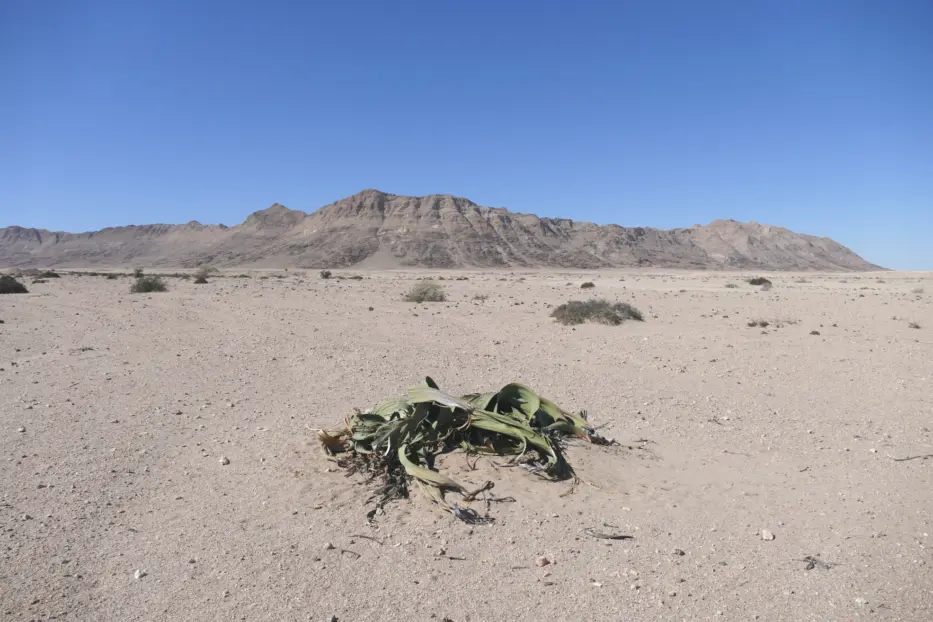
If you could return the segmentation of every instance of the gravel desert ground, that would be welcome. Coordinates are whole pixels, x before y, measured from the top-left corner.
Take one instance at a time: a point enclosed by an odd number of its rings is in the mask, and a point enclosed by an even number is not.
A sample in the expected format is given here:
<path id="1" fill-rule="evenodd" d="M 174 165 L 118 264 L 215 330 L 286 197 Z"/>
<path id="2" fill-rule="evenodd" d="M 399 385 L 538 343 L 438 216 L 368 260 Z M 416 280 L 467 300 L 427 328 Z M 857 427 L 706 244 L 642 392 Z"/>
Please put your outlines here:
<path id="1" fill-rule="evenodd" d="M 0 296 L 0 529 L 0 617 L 11 620 L 451 620 L 932 620 L 933 606 L 933 277 L 930 273 L 772 274 L 768 292 L 744 282 L 752 274 L 648 271 L 357 272 L 363 280 L 320 279 L 316 272 L 227 272 L 202 285 L 171 277 L 166 293 L 129 294 L 131 279 L 70 275 L 29 286 L 30 294 Z M 471 486 L 493 479 L 497 496 L 515 501 L 490 505 L 491 524 L 464 525 L 416 492 L 368 524 L 368 486 L 329 463 L 314 435 L 317 428 L 338 425 L 353 407 L 367 408 L 428 376 L 452 393 L 494 390 L 511 381 L 525 382 L 567 409 L 584 410 L 619 447 L 570 446 L 568 457 L 582 480 L 575 488 L 480 459 L 474 471 L 458 453 L 444 457 L 443 470 Z M 551 306 L 593 296 L 631 303 L 646 314 L 642 324 L 561 326 L 549 317 Z M 417 278 L 443 276 L 449 302 L 412 305 L 401 299 Z M 627 540 L 594 539 L 586 528 L 630 534 Z"/>

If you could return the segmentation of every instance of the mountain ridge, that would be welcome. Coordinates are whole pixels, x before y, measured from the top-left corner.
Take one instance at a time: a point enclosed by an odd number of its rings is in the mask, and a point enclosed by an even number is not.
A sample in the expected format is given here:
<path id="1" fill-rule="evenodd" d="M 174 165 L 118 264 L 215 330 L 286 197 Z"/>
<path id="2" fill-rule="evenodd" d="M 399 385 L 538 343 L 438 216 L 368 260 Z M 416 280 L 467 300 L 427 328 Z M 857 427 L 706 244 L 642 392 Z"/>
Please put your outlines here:
<path id="1" fill-rule="evenodd" d="M 203 223 L 130 225 L 77 233 L 11 226 L 0 229 L 0 265 L 15 267 L 82 267 L 144 264 L 153 267 L 190 267 L 207 262 L 220 267 L 362 267 L 493 268 L 524 267 L 603 268 L 643 266 L 670 268 L 860 271 L 882 269 L 829 238 L 796 233 L 774 225 L 719 219 L 708 224 L 667 230 L 647 227 L 625 227 L 513 212 L 501 207 L 483 207 L 464 197 L 441 194 L 412 197 L 367 189 L 308 213 L 276 203 L 252 213 L 238 226 Z"/>

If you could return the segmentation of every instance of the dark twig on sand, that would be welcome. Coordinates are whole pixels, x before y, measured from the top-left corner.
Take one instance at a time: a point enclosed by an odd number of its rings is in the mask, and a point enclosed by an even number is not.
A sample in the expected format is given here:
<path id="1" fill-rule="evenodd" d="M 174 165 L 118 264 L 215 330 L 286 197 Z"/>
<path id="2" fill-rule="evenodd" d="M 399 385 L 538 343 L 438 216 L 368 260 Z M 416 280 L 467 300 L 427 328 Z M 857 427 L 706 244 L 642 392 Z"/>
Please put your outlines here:
<path id="1" fill-rule="evenodd" d="M 807 563 L 805 570 L 809 571 L 817 568 L 827 570 L 831 569 L 835 564 L 825 562 L 814 556 L 807 556 L 800 561 Z"/>
<path id="2" fill-rule="evenodd" d="M 924 460 L 933 458 L 933 454 L 927 454 L 923 455 L 919 455 L 909 456 L 901 458 L 896 458 L 892 456 L 887 456 L 894 461 L 899 462 L 907 461 L 916 459 L 920 459 Z"/>
<path id="3" fill-rule="evenodd" d="M 596 531 L 594 528 L 585 528 L 583 532 L 592 537 L 600 539 L 619 540 L 624 540 L 633 539 L 634 537 L 630 535 L 616 534 L 610 534 Z"/>

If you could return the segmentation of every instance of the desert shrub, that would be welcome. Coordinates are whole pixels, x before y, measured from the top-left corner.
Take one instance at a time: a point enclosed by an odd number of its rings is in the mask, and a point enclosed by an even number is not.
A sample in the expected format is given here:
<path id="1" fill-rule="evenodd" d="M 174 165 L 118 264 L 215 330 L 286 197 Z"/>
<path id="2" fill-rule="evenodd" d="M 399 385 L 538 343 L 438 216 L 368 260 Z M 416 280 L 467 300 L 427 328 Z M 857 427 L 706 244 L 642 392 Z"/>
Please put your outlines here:
<path id="1" fill-rule="evenodd" d="M 11 294 L 28 293 L 28 289 L 20 282 L 10 275 L 2 275 L 0 278 L 0 294 Z"/>
<path id="2" fill-rule="evenodd" d="M 134 278 L 140 278 L 144 276 L 143 268 L 137 267 L 138 268 L 134 268 L 133 273 Z"/>
<path id="3" fill-rule="evenodd" d="M 347 277 L 350 280 L 363 280 L 364 277 L 360 275 L 354 275 Z"/>
<path id="4" fill-rule="evenodd" d="M 918 288 L 914 288 L 912 291 L 913 294 L 923 294 L 924 292 L 924 288 L 922 287 L 916 287 Z"/>
<path id="5" fill-rule="evenodd" d="M 422 281 L 414 285 L 405 296 L 405 301 L 418 303 L 429 302 L 442 302 L 446 301 L 446 293 L 441 285 L 432 281 Z"/>
<path id="6" fill-rule="evenodd" d="M 194 274 L 195 278 L 194 283 L 197 284 L 204 284 L 208 283 L 207 277 L 213 272 L 217 271 L 216 269 L 210 266 L 206 265 L 201 265 Z"/>
<path id="7" fill-rule="evenodd" d="M 581 290 L 582 289 L 590 289 L 595 287 L 595 284 L 592 282 L 585 282 L 580 285 Z"/>
<path id="8" fill-rule="evenodd" d="M 489 296 L 485 294 L 475 294 L 472 299 L 475 301 L 482 302 L 488 299 Z"/>
<path id="9" fill-rule="evenodd" d="M 764 277 L 753 277 L 755 278 L 748 279 L 747 282 L 752 285 L 760 285 L 771 284 L 770 280 Z"/>
<path id="10" fill-rule="evenodd" d="M 606 300 L 598 299 L 592 299 L 586 302 L 580 301 L 570 301 L 557 307 L 552 311 L 551 315 L 558 323 L 566 325 L 577 325 L 588 321 L 611 325 L 618 325 L 628 320 L 644 321 L 642 313 L 631 305 L 623 302 L 612 303 Z"/>
<path id="11" fill-rule="evenodd" d="M 167 286 L 160 276 L 142 276 L 137 278 L 131 287 L 130 292 L 134 293 L 167 292 Z"/>
<path id="12" fill-rule="evenodd" d="M 726 289 L 727 288 L 736 288 L 738 287 L 737 284 L 733 283 L 729 283 L 725 284 Z"/>
<path id="13" fill-rule="evenodd" d="M 757 319 L 759 320 L 752 320 L 748 322 L 748 327 L 756 327 L 756 326 L 764 328 L 768 327 L 771 324 L 766 320 Z"/>
<path id="14" fill-rule="evenodd" d="M 106 274 L 105 278 L 108 280 L 117 280 L 119 275 L 115 274 Z"/>
<path id="15" fill-rule="evenodd" d="M 34 284 L 41 284 L 46 283 L 49 281 L 45 279 L 35 279 L 31 282 Z"/>
<path id="16" fill-rule="evenodd" d="M 916 322 L 909 322 L 908 325 L 909 328 L 914 329 L 919 329 L 922 327 Z"/>
<path id="17" fill-rule="evenodd" d="M 810 333 L 810 335 L 819 336 L 820 334 L 821 333 L 817 330 L 812 330 Z"/>
<path id="18" fill-rule="evenodd" d="M 47 270 L 39 273 L 39 274 L 35 276 L 39 279 L 45 279 L 60 278 L 59 274 L 51 270 Z"/>

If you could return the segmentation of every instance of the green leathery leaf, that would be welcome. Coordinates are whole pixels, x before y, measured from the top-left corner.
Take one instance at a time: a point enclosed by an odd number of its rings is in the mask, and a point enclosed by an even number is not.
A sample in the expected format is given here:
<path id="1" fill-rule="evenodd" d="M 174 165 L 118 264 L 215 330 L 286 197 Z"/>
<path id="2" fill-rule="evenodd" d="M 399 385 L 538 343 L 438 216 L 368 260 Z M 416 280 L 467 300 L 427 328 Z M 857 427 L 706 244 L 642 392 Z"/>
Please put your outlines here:
<path id="1" fill-rule="evenodd" d="M 406 400 L 402 399 L 391 399 L 383 402 L 374 407 L 369 414 L 387 418 L 394 414 L 408 412 L 412 405 Z"/>
<path id="2" fill-rule="evenodd" d="M 557 462 L 557 455 L 547 438 L 541 435 L 514 426 L 510 426 L 494 420 L 477 417 L 473 417 L 472 426 L 478 428 L 523 440 L 548 457 L 549 464 Z"/>
<path id="3" fill-rule="evenodd" d="M 466 490 L 460 484 L 448 477 L 440 473 L 418 465 L 411 461 L 406 454 L 409 447 L 406 443 L 398 447 L 398 454 L 399 460 L 407 473 L 418 480 L 427 484 L 443 489 L 448 489 L 462 491 Z"/>
<path id="4" fill-rule="evenodd" d="M 511 409 L 519 409 L 529 420 L 533 419 L 540 406 L 540 400 L 536 393 L 530 388 L 520 383 L 510 383 L 501 389 L 498 394 L 497 409 L 500 412 Z"/>
<path id="5" fill-rule="evenodd" d="M 435 381 L 430 377 L 426 377 L 425 382 L 426 386 L 431 387 L 429 388 L 439 389 L 439 387 Z"/>
<path id="6" fill-rule="evenodd" d="M 544 425 L 548 425 L 556 421 L 563 419 L 567 413 L 547 398 L 539 396 L 539 413 L 538 411 L 539 420 L 544 419 L 540 422 Z M 547 418 L 541 417 L 542 412 Z"/>
<path id="7" fill-rule="evenodd" d="M 477 393 L 465 395 L 462 399 L 471 403 L 474 407 L 485 410 L 489 410 L 491 404 L 495 399 L 498 393 L 494 392 L 489 392 L 487 393 L 477 394 Z"/>
<path id="8" fill-rule="evenodd" d="M 458 408 L 467 412 L 471 412 L 475 409 L 471 403 L 452 396 L 438 389 L 425 386 L 414 386 L 409 389 L 409 400 L 412 404 L 432 402 L 453 408 Z"/>

